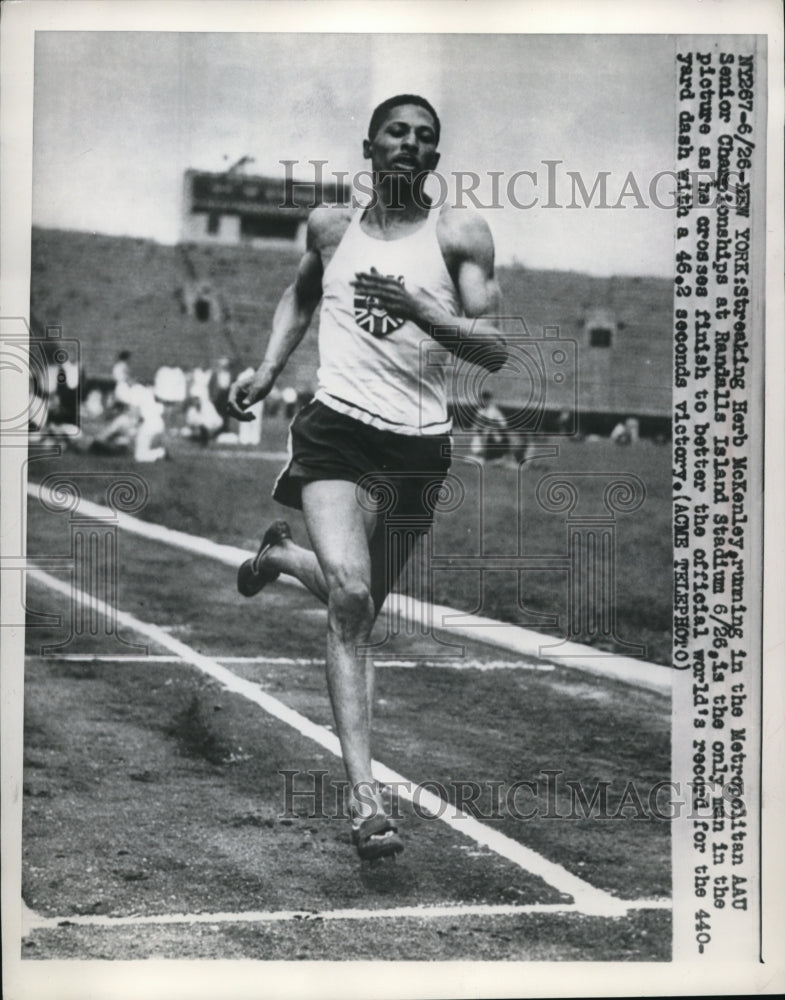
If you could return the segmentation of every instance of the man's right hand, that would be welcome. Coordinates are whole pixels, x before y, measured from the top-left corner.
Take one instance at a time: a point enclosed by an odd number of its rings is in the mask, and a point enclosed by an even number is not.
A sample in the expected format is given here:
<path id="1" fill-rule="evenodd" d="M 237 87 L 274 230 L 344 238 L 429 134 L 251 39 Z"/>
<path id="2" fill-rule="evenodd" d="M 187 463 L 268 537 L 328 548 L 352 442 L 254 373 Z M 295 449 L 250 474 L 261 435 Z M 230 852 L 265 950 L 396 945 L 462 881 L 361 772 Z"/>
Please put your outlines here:
<path id="1" fill-rule="evenodd" d="M 240 421 L 246 422 L 255 419 L 255 415 L 249 409 L 256 403 L 264 399 L 272 389 L 277 374 L 268 366 L 263 363 L 256 372 L 248 370 L 240 374 L 230 387 L 226 411 L 228 415 Z"/>

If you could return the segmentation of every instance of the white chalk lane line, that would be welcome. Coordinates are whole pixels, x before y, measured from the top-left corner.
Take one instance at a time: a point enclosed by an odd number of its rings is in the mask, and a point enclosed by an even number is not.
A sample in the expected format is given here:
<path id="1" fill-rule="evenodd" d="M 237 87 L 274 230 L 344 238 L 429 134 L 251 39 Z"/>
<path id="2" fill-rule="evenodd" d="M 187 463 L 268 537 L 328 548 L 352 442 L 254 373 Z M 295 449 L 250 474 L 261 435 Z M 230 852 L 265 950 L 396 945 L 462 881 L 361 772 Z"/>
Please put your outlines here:
<path id="1" fill-rule="evenodd" d="M 464 637 L 536 660 L 542 659 L 588 673 L 617 680 L 666 695 L 671 692 L 671 668 L 641 660 L 602 652 L 592 647 L 565 641 L 559 645 L 560 652 L 549 655 L 547 647 L 554 645 L 554 637 L 540 634 L 529 629 L 466 613 L 447 606 L 426 603 L 407 596 L 392 595 L 397 602 L 396 612 L 412 624 L 433 627 L 453 637 Z M 218 561 L 235 568 L 255 553 L 240 548 L 158 525 L 80 498 L 76 508 L 81 515 L 102 519 L 110 517 L 122 530 Z M 35 482 L 28 482 L 27 494 L 37 498 L 46 498 L 50 505 L 57 506 L 54 491 Z M 282 574 L 278 582 L 302 588 L 300 582 Z"/>
<path id="2" fill-rule="evenodd" d="M 117 916 L 96 914 L 49 917 L 38 914 L 23 903 L 22 936 L 26 936 L 33 930 L 63 928 L 74 926 L 111 928 L 191 924 L 224 925 L 242 923 L 264 923 L 340 921 L 364 921 L 372 919 L 450 919 L 462 917 L 491 917 L 546 914 L 585 915 L 575 904 L 439 904 L 366 909 L 355 908 L 314 911 L 268 911 L 210 912 Z M 625 902 L 627 910 L 671 909 L 670 899 L 644 899 Z"/>
<path id="3" fill-rule="evenodd" d="M 412 801 L 416 790 L 418 806 L 458 832 L 546 882 L 558 891 L 572 897 L 577 909 L 584 914 L 614 916 L 626 913 L 626 902 L 592 885 L 512 838 L 481 823 L 462 809 L 453 808 L 447 813 L 442 798 L 408 780 L 402 775 L 378 761 L 373 761 L 373 776 L 375 780 L 398 788 L 401 799 Z M 75 588 L 70 581 L 60 580 L 41 570 L 29 570 L 27 577 L 82 605 L 87 605 L 103 616 L 114 616 L 117 623 L 153 641 L 219 682 L 226 690 L 248 699 L 276 718 L 341 759 L 340 745 L 337 736 L 326 728 L 313 722 L 264 691 L 255 683 L 242 678 L 212 658 L 202 654 L 170 635 L 160 627 L 143 621 L 98 599 L 93 595 Z"/>
<path id="4" fill-rule="evenodd" d="M 440 668 L 459 671 L 464 670 L 490 671 L 495 670 L 516 670 L 551 673 L 555 668 L 550 664 L 532 663 L 516 660 L 479 660 L 381 659 L 374 662 L 375 667 L 412 669 L 419 668 Z M 96 663 L 101 662 L 122 665 L 130 663 L 169 664 L 182 662 L 180 657 L 160 654 L 138 655 L 77 653 L 53 654 L 26 654 L 51 661 Z M 217 656 L 213 658 L 220 664 L 313 667 L 325 667 L 325 658 L 304 657 L 238 656 Z"/>

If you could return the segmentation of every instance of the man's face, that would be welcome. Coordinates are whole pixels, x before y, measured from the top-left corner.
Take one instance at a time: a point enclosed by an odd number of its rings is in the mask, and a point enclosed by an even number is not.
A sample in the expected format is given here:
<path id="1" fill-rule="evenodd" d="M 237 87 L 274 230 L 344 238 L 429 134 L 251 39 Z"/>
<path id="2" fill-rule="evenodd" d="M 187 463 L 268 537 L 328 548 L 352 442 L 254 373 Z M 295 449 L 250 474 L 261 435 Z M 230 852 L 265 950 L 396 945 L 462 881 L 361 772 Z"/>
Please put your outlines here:
<path id="1" fill-rule="evenodd" d="M 363 148 L 364 158 L 372 160 L 372 168 L 375 173 L 387 174 L 392 173 L 414 175 L 427 171 L 434 170 L 439 160 L 439 155 L 436 151 L 436 135 L 433 118 L 426 109 L 417 105 L 405 104 L 390 108 L 373 138 L 364 140 Z"/>

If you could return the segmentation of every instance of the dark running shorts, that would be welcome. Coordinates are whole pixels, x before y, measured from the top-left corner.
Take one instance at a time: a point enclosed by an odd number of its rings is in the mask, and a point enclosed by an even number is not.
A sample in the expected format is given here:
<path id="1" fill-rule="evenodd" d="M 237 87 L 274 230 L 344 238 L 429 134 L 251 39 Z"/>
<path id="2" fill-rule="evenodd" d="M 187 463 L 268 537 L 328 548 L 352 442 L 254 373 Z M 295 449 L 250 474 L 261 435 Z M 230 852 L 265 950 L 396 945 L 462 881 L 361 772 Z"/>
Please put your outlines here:
<path id="1" fill-rule="evenodd" d="M 295 417 L 290 428 L 291 460 L 276 481 L 272 498 L 286 506 L 302 510 L 301 489 L 306 482 L 317 480 L 341 480 L 363 485 L 366 490 L 357 496 L 362 506 L 395 516 L 430 522 L 439 503 L 441 488 L 449 468 L 451 456 L 451 440 L 448 434 L 429 436 L 407 436 L 379 430 L 335 411 L 318 400 L 312 400 Z"/>

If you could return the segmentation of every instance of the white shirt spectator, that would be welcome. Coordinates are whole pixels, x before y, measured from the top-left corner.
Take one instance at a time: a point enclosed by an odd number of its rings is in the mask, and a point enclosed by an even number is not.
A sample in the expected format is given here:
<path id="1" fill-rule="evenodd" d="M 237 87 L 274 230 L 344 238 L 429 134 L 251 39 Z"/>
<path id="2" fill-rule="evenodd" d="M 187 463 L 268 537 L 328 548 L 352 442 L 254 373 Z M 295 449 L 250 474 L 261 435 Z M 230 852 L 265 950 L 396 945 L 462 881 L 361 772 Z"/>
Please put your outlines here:
<path id="1" fill-rule="evenodd" d="M 125 361 L 120 360 L 115 363 L 112 370 L 112 377 L 116 384 L 122 382 L 130 382 L 130 369 L 128 363 Z"/>
<path id="2" fill-rule="evenodd" d="M 112 373 L 115 383 L 114 392 L 115 400 L 119 403 L 126 406 L 130 406 L 130 393 L 132 385 L 130 370 L 128 363 L 124 361 L 120 360 L 113 366 Z"/>
<path id="3" fill-rule="evenodd" d="M 164 434 L 163 405 L 157 400 L 153 389 L 138 383 L 131 388 L 131 407 L 138 413 L 140 420 L 136 433 L 134 445 L 134 457 L 137 462 L 152 462 L 165 457 L 166 453 L 165 448 L 155 441 Z"/>
<path id="4" fill-rule="evenodd" d="M 180 367 L 162 366 L 156 371 L 154 386 L 156 396 L 162 403 L 184 403 L 187 397 L 187 382 L 185 374 Z"/>
<path id="5" fill-rule="evenodd" d="M 189 396 L 193 398 L 202 399 L 209 399 L 209 384 L 211 376 L 210 370 L 204 369 L 197 367 L 191 371 L 188 381 L 189 383 Z"/>
<path id="6" fill-rule="evenodd" d="M 79 366 L 73 361 L 66 360 L 62 365 L 61 368 L 65 378 L 65 383 L 68 389 L 75 390 L 79 387 Z"/>

